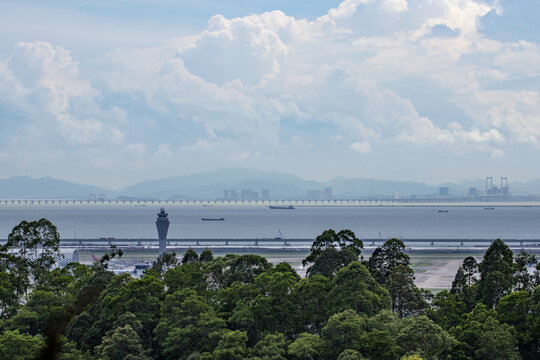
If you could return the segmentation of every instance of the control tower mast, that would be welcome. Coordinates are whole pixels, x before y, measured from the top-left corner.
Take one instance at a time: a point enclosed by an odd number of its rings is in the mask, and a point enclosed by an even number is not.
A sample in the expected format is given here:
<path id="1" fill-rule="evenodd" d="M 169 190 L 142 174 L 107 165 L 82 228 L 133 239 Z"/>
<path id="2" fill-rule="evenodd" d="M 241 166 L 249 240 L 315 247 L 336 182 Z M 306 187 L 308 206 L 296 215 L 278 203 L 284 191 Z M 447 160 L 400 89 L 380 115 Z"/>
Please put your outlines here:
<path id="1" fill-rule="evenodd" d="M 168 215 L 163 207 L 162 207 L 157 215 L 156 223 L 156 227 L 158 232 L 159 242 L 159 255 L 160 255 L 166 252 L 166 242 L 167 234 L 170 222 L 169 223 Z"/>

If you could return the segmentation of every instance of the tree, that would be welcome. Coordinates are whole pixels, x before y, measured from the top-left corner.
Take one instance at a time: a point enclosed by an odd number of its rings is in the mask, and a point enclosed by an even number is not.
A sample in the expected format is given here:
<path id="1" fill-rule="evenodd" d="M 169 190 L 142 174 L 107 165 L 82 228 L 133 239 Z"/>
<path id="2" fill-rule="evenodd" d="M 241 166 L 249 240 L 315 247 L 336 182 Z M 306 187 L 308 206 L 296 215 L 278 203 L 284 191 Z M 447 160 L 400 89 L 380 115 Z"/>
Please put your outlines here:
<path id="1" fill-rule="evenodd" d="M 521 358 L 518 351 L 517 345 L 517 341 L 514 330 L 506 324 L 497 326 L 497 325 L 492 326 L 488 325 L 487 331 L 481 334 L 476 345 L 475 356 L 477 360 L 520 360 Z M 493 319 L 489 322 L 495 322 Z"/>
<path id="2" fill-rule="evenodd" d="M 461 267 L 462 267 L 466 281 L 466 285 L 470 287 L 471 286 L 476 282 L 476 275 L 478 272 L 478 266 L 477 262 L 475 258 L 471 256 L 465 258 L 463 262 Z"/>
<path id="3" fill-rule="evenodd" d="M 162 275 L 170 269 L 174 268 L 178 266 L 178 260 L 175 252 L 164 252 L 163 254 L 159 255 L 157 259 L 153 262 L 152 267 L 158 274 Z"/>
<path id="4" fill-rule="evenodd" d="M 364 343 L 364 339 L 366 334 L 366 324 L 365 320 L 352 310 L 350 309 L 331 316 L 328 322 L 322 330 L 321 336 L 325 343 L 325 353 L 328 358 L 337 358 L 340 353 L 347 349 L 351 349 L 359 351 L 361 350 Z"/>
<path id="5" fill-rule="evenodd" d="M 257 343 L 253 349 L 252 355 L 256 356 L 258 358 L 266 360 L 285 360 L 285 355 L 286 343 L 285 336 L 279 332 L 274 334 L 269 334 L 267 335 Z"/>
<path id="6" fill-rule="evenodd" d="M 194 290 L 188 289 L 181 289 L 172 294 L 167 295 L 162 304 L 160 312 L 161 316 L 159 322 L 154 331 L 156 340 L 161 344 L 163 358 L 168 359 L 173 359 L 184 358 L 196 351 L 212 351 L 216 346 L 225 326 L 225 321 L 217 317 L 212 307 L 200 296 Z"/>
<path id="7" fill-rule="evenodd" d="M 338 356 L 337 360 L 364 360 L 365 358 L 361 356 L 361 355 L 358 351 L 350 349 L 346 349 Z"/>
<path id="8" fill-rule="evenodd" d="M 325 231 L 315 239 L 310 249 L 311 253 L 302 262 L 303 266 L 309 264 L 313 264 L 308 267 L 307 272 L 308 276 L 321 275 L 331 278 L 336 274 L 339 269 L 346 266 L 352 262 L 359 259 L 363 245 L 362 241 L 350 230 L 342 230 L 337 233 L 331 229 Z"/>
<path id="9" fill-rule="evenodd" d="M 534 267 L 538 264 L 538 260 L 534 254 L 528 253 L 522 250 L 515 258 L 515 269 L 514 278 L 517 291 L 518 290 L 525 290 L 529 292 L 532 292 L 537 284 L 536 283 L 536 278 L 538 275 L 538 270 L 536 270 L 536 274 L 530 274 L 529 269 Z"/>
<path id="10" fill-rule="evenodd" d="M 476 301 L 477 295 L 477 288 L 476 284 L 477 280 L 478 266 L 476 259 L 470 256 L 465 258 L 462 264 L 458 269 L 450 291 L 452 294 L 457 295 L 460 300 L 465 304 L 468 310 L 471 310 Z"/>
<path id="11" fill-rule="evenodd" d="M 290 264 L 286 262 L 281 262 L 277 264 L 271 269 L 271 273 L 290 273 L 295 278 L 298 280 L 302 279 L 301 278 L 297 271 Z"/>
<path id="12" fill-rule="evenodd" d="M 42 279 L 41 283 L 36 286 L 36 290 L 41 290 L 50 291 L 60 297 L 75 298 L 88 282 L 93 274 L 91 267 L 77 263 L 71 263 L 62 268 L 56 268 L 53 270 L 46 273 Z"/>
<path id="13" fill-rule="evenodd" d="M 164 282 L 168 289 L 168 293 L 173 293 L 180 289 L 188 288 L 193 289 L 202 294 L 207 290 L 207 284 L 205 274 L 201 263 L 197 262 L 189 262 L 168 270 L 163 276 Z"/>
<path id="14" fill-rule="evenodd" d="M 295 322 L 294 328 L 296 333 L 307 332 L 318 334 L 328 319 L 329 309 L 329 295 L 332 289 L 332 282 L 326 277 L 319 275 L 315 275 L 310 277 L 302 279 L 296 283 L 291 296 L 294 308 Z"/>
<path id="15" fill-rule="evenodd" d="M 207 352 L 202 354 L 200 360 L 231 360 L 244 359 L 248 353 L 246 345 L 247 341 L 247 337 L 246 332 L 226 330 L 223 334 L 215 350 L 211 353 Z"/>
<path id="16" fill-rule="evenodd" d="M 206 277 L 207 289 L 210 291 L 218 291 L 224 287 L 225 279 L 225 272 L 228 266 L 227 262 L 221 257 L 205 263 L 202 261 L 205 265 L 204 270 Z"/>
<path id="17" fill-rule="evenodd" d="M 529 309 L 527 315 L 527 329 L 524 334 L 522 334 L 524 342 L 522 352 L 524 359 L 540 359 L 540 285 L 538 285 L 530 297 L 529 304 Z"/>
<path id="18" fill-rule="evenodd" d="M 18 307 L 19 303 L 19 294 L 24 293 L 24 289 L 21 282 L 19 280 L 16 271 L 10 271 L 3 269 L 5 270 L 0 270 L 0 319 L 4 319 L 8 318 L 17 312 Z"/>
<path id="19" fill-rule="evenodd" d="M 500 299 L 497 305 L 498 320 L 503 323 L 513 326 L 519 333 L 523 333 L 526 331 L 527 323 L 527 316 L 529 312 L 530 302 L 530 297 L 528 291 L 522 290 L 506 295 Z"/>
<path id="20" fill-rule="evenodd" d="M 100 318 L 106 322 L 103 330 L 109 330 L 116 319 L 122 314 L 129 312 L 133 314 L 140 322 L 142 326 L 141 338 L 144 344 L 151 348 L 153 347 L 153 331 L 159 320 L 159 313 L 164 292 L 164 286 L 162 281 L 154 275 L 147 275 L 139 279 L 126 279 L 126 283 L 106 294 L 100 303 L 101 311 Z"/>
<path id="21" fill-rule="evenodd" d="M 387 310 L 381 310 L 378 314 L 371 318 L 366 319 L 367 327 L 367 335 L 362 353 L 370 359 L 387 360 L 396 360 L 402 352 L 402 349 L 398 346 L 396 342 L 399 331 L 401 327 L 401 320 L 394 314 Z"/>
<path id="22" fill-rule="evenodd" d="M 497 305 L 498 320 L 513 327 L 517 332 L 517 337 L 519 342 L 519 346 L 522 353 L 526 350 L 525 353 L 529 352 L 532 348 L 528 336 L 528 319 L 531 302 L 530 296 L 528 292 L 523 290 L 506 295 L 500 299 Z"/>
<path id="23" fill-rule="evenodd" d="M 52 323 L 58 319 L 60 315 L 64 312 L 64 308 L 67 304 L 66 302 L 70 300 L 56 295 L 50 291 L 42 290 L 33 290 L 29 296 L 29 300 L 25 307 L 9 320 L 12 328 L 18 329 L 22 332 L 34 335 L 46 335 Z"/>
<path id="24" fill-rule="evenodd" d="M 513 258 L 513 253 L 503 241 L 496 239 L 485 253 L 483 260 L 479 265 L 480 279 L 478 282 L 478 291 L 482 301 L 490 308 L 494 308 L 501 297 L 511 291 L 514 283 L 513 275 L 514 271 Z"/>
<path id="25" fill-rule="evenodd" d="M 278 332 L 291 334 L 295 318 L 294 313 L 293 301 L 291 294 L 295 285 L 298 280 L 291 271 L 284 272 L 262 273 L 255 279 L 254 286 L 257 290 L 258 294 L 253 300 L 251 304 L 251 312 L 253 316 L 253 324 L 260 335 L 266 332 Z"/>
<path id="26" fill-rule="evenodd" d="M 476 282 L 476 275 L 478 271 L 478 265 L 475 258 L 471 256 L 465 258 L 457 273 L 453 283 L 451 292 L 454 294 L 461 294 L 465 288 L 470 287 Z"/>
<path id="27" fill-rule="evenodd" d="M 500 324 L 497 320 L 497 314 L 495 310 L 487 308 L 485 304 L 478 303 L 472 311 L 464 316 L 460 324 L 450 330 L 452 334 L 459 342 L 454 352 L 459 355 L 459 359 L 475 358 L 476 359 L 517 359 L 515 355 L 519 355 L 517 347 L 517 335 L 514 329 L 510 326 L 506 324 Z M 493 343 L 490 338 L 497 339 L 501 346 Z"/>
<path id="28" fill-rule="evenodd" d="M 39 336 L 33 336 L 24 334 L 20 334 L 18 330 L 14 330 L 12 331 L 8 330 L 0 334 L 0 359 L 19 360 L 25 360 L 34 358 L 37 354 L 43 345 L 43 339 Z"/>
<path id="29" fill-rule="evenodd" d="M 363 264 L 356 261 L 351 263 L 346 267 L 339 270 L 333 281 L 334 287 L 329 296 L 331 308 L 333 312 L 342 311 L 348 309 L 352 309 L 359 313 L 364 313 L 371 316 L 377 314 L 381 309 L 390 309 L 390 298 L 387 290 L 378 284 Z"/>
<path id="30" fill-rule="evenodd" d="M 431 308 L 428 313 L 430 318 L 444 329 L 447 330 L 454 326 L 458 325 L 463 314 L 467 313 L 467 308 L 464 302 L 460 301 L 458 297 L 447 290 L 443 290 L 436 294 L 431 304 Z"/>
<path id="31" fill-rule="evenodd" d="M 324 344 L 322 339 L 317 335 L 306 333 L 301 333 L 297 339 L 288 346 L 288 353 L 293 359 L 300 360 L 313 360 L 320 359 Z"/>
<path id="32" fill-rule="evenodd" d="M 43 218 L 33 222 L 23 221 L 13 228 L 8 237 L 6 244 L 0 247 L 0 270 L 7 270 L 15 275 L 13 279 L 15 283 L 11 288 L 16 291 L 16 297 L 19 298 L 22 294 L 27 295 L 31 282 L 39 285 L 43 277 L 55 262 L 55 258 L 60 257 L 59 247 L 60 239 L 59 234 L 56 228 L 49 220 Z"/>
<path id="33" fill-rule="evenodd" d="M 406 265 L 398 265 L 391 272 L 388 280 L 388 288 L 392 301 L 392 310 L 399 315 L 400 318 L 406 316 L 418 313 L 426 307 L 426 303 L 422 296 L 422 292 L 418 289 L 414 283 L 414 271 Z"/>
<path id="34" fill-rule="evenodd" d="M 100 266 L 94 266 L 91 268 L 95 271 L 79 293 L 75 302 L 67 313 L 70 316 L 63 320 L 63 328 L 58 332 L 63 334 L 67 328 L 66 335 L 70 341 L 74 341 L 83 350 L 92 350 L 100 344 L 105 333 L 112 328 L 115 317 L 108 318 L 107 313 L 109 302 L 113 301 L 119 288 L 126 286 L 131 277 L 129 274 L 117 276 Z"/>
<path id="35" fill-rule="evenodd" d="M 386 241 L 382 246 L 375 249 L 368 261 L 368 268 L 372 275 L 381 285 L 386 286 L 389 280 L 390 274 L 395 267 L 399 265 L 409 266 L 410 259 L 408 255 L 404 253 L 405 245 L 402 241 L 396 238 L 393 238 Z"/>
<path id="36" fill-rule="evenodd" d="M 66 341 L 63 336 L 62 341 L 61 351 L 58 356 L 58 360 L 91 360 L 92 358 L 88 352 L 84 352 L 77 348 L 75 342 Z"/>
<path id="37" fill-rule="evenodd" d="M 201 253 L 199 260 L 200 261 L 206 263 L 207 263 L 213 260 L 213 254 L 211 250 L 207 248 Z"/>
<path id="38" fill-rule="evenodd" d="M 184 264 L 192 262 L 197 262 L 199 261 L 199 257 L 196 251 L 194 250 L 190 247 L 185 253 L 182 259 L 182 264 Z"/>
<path id="39" fill-rule="evenodd" d="M 264 272 L 268 272 L 273 266 L 268 262 L 266 258 L 256 255 L 249 254 L 251 255 L 243 255 L 231 258 L 229 265 L 229 269 L 224 273 L 224 283 L 226 287 L 236 281 L 243 284 L 253 282 L 257 276 Z"/>
<path id="40" fill-rule="evenodd" d="M 443 354 L 448 353 L 456 341 L 445 331 L 441 327 L 425 316 L 419 316 L 408 318 L 403 320 L 403 326 L 399 333 L 397 341 L 399 345 L 403 348 L 406 353 L 416 353 L 426 360 L 444 358 Z"/>
<path id="41" fill-rule="evenodd" d="M 133 328 L 130 324 L 126 324 L 123 326 L 117 327 L 106 335 L 103 339 L 102 343 L 96 348 L 96 352 L 101 359 L 108 360 L 151 360 L 145 353 L 138 333 Z"/>

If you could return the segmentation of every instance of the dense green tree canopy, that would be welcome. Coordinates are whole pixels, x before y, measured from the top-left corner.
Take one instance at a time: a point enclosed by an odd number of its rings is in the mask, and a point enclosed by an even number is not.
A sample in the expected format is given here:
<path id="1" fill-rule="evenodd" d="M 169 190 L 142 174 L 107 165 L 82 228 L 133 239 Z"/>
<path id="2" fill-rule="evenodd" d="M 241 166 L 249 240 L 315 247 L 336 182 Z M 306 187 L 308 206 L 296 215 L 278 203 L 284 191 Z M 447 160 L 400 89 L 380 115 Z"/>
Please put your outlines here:
<path id="1" fill-rule="evenodd" d="M 351 359 L 382 360 L 418 359 L 478 360 L 483 359 L 540 359 L 540 290 L 535 257 L 523 252 L 516 255 L 501 241 L 494 242 L 479 265 L 473 257 L 465 257 L 450 291 L 441 291 L 433 296 L 414 285 L 414 273 L 402 242 L 392 238 L 374 253 L 374 259 L 363 263 L 359 262 L 361 243 L 351 231 L 326 231 L 318 237 L 311 249 L 308 276 L 303 278 L 287 263 L 271 264 L 264 257 L 249 254 L 214 257 L 210 250 L 205 250 L 200 256 L 193 251 L 187 251 L 182 262 L 172 253 L 163 254 L 141 279 L 134 279 L 129 274 L 115 275 L 107 270 L 107 263 L 112 257 L 121 255 L 122 249 L 111 249 L 108 258 L 91 266 L 76 264 L 54 269 L 45 257 L 40 264 L 30 263 L 36 257 L 26 257 L 34 245 L 50 235 L 31 236 L 30 226 L 28 222 L 14 230 L 12 238 L 21 240 L 3 248 L 0 271 L 0 359 L 31 359 L 39 352 L 45 359 L 57 354 L 60 360 L 118 359 L 127 360 L 197 360 L 239 359 L 254 360 L 322 360 Z"/>

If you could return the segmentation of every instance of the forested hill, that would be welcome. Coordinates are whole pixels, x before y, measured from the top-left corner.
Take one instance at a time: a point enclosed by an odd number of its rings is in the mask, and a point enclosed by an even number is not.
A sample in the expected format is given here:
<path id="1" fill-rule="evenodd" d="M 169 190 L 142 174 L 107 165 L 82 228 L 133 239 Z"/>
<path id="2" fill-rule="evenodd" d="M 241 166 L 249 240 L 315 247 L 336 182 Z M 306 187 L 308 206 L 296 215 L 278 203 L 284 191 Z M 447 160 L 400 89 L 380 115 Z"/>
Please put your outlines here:
<path id="1" fill-rule="evenodd" d="M 248 359 L 253 360 L 319 359 L 323 360 L 380 359 L 540 359 L 540 290 L 537 260 L 533 255 L 523 252 L 516 255 L 500 240 L 495 241 L 478 264 L 472 256 L 464 259 L 450 290 L 433 294 L 414 285 L 414 275 L 402 242 L 391 238 L 366 261 L 361 256 L 363 243 L 350 231 L 326 231 L 317 238 L 304 262 L 308 268 L 306 277 L 302 279 L 288 263 L 272 265 L 263 257 L 252 255 L 214 257 L 209 249 L 199 254 L 189 249 L 180 260 L 172 253 L 162 254 L 140 280 L 127 274 L 115 275 L 107 270 L 109 258 L 123 255 L 120 249 L 114 249 L 91 267 L 75 263 L 51 270 L 52 259 L 58 251 L 58 234 L 53 224 L 43 219 L 38 222 L 24 222 L 14 228 L 7 244 L 0 249 L 0 359 L 58 358 L 64 360 L 102 359 L 113 360 L 187 359 L 216 360 Z"/>

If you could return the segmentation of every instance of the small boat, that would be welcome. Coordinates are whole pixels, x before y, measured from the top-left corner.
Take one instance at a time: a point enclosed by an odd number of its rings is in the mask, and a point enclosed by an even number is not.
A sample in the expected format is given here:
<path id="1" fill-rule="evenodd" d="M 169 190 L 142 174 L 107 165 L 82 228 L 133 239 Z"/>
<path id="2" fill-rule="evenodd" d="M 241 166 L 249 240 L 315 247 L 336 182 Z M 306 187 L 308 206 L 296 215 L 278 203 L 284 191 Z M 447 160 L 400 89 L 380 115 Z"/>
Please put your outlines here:
<path id="1" fill-rule="evenodd" d="M 221 217 L 219 218 L 201 218 L 202 221 L 225 221 L 225 218 Z"/>
<path id="2" fill-rule="evenodd" d="M 488 210 L 493 210 L 496 208 L 492 207 L 486 207 L 483 209 Z"/>
<path id="3" fill-rule="evenodd" d="M 271 209 L 284 209 L 289 210 L 296 209 L 291 205 L 287 206 L 267 206 Z"/>
<path id="4" fill-rule="evenodd" d="M 448 210 L 438 210 L 439 213 L 448 213 Z"/>

